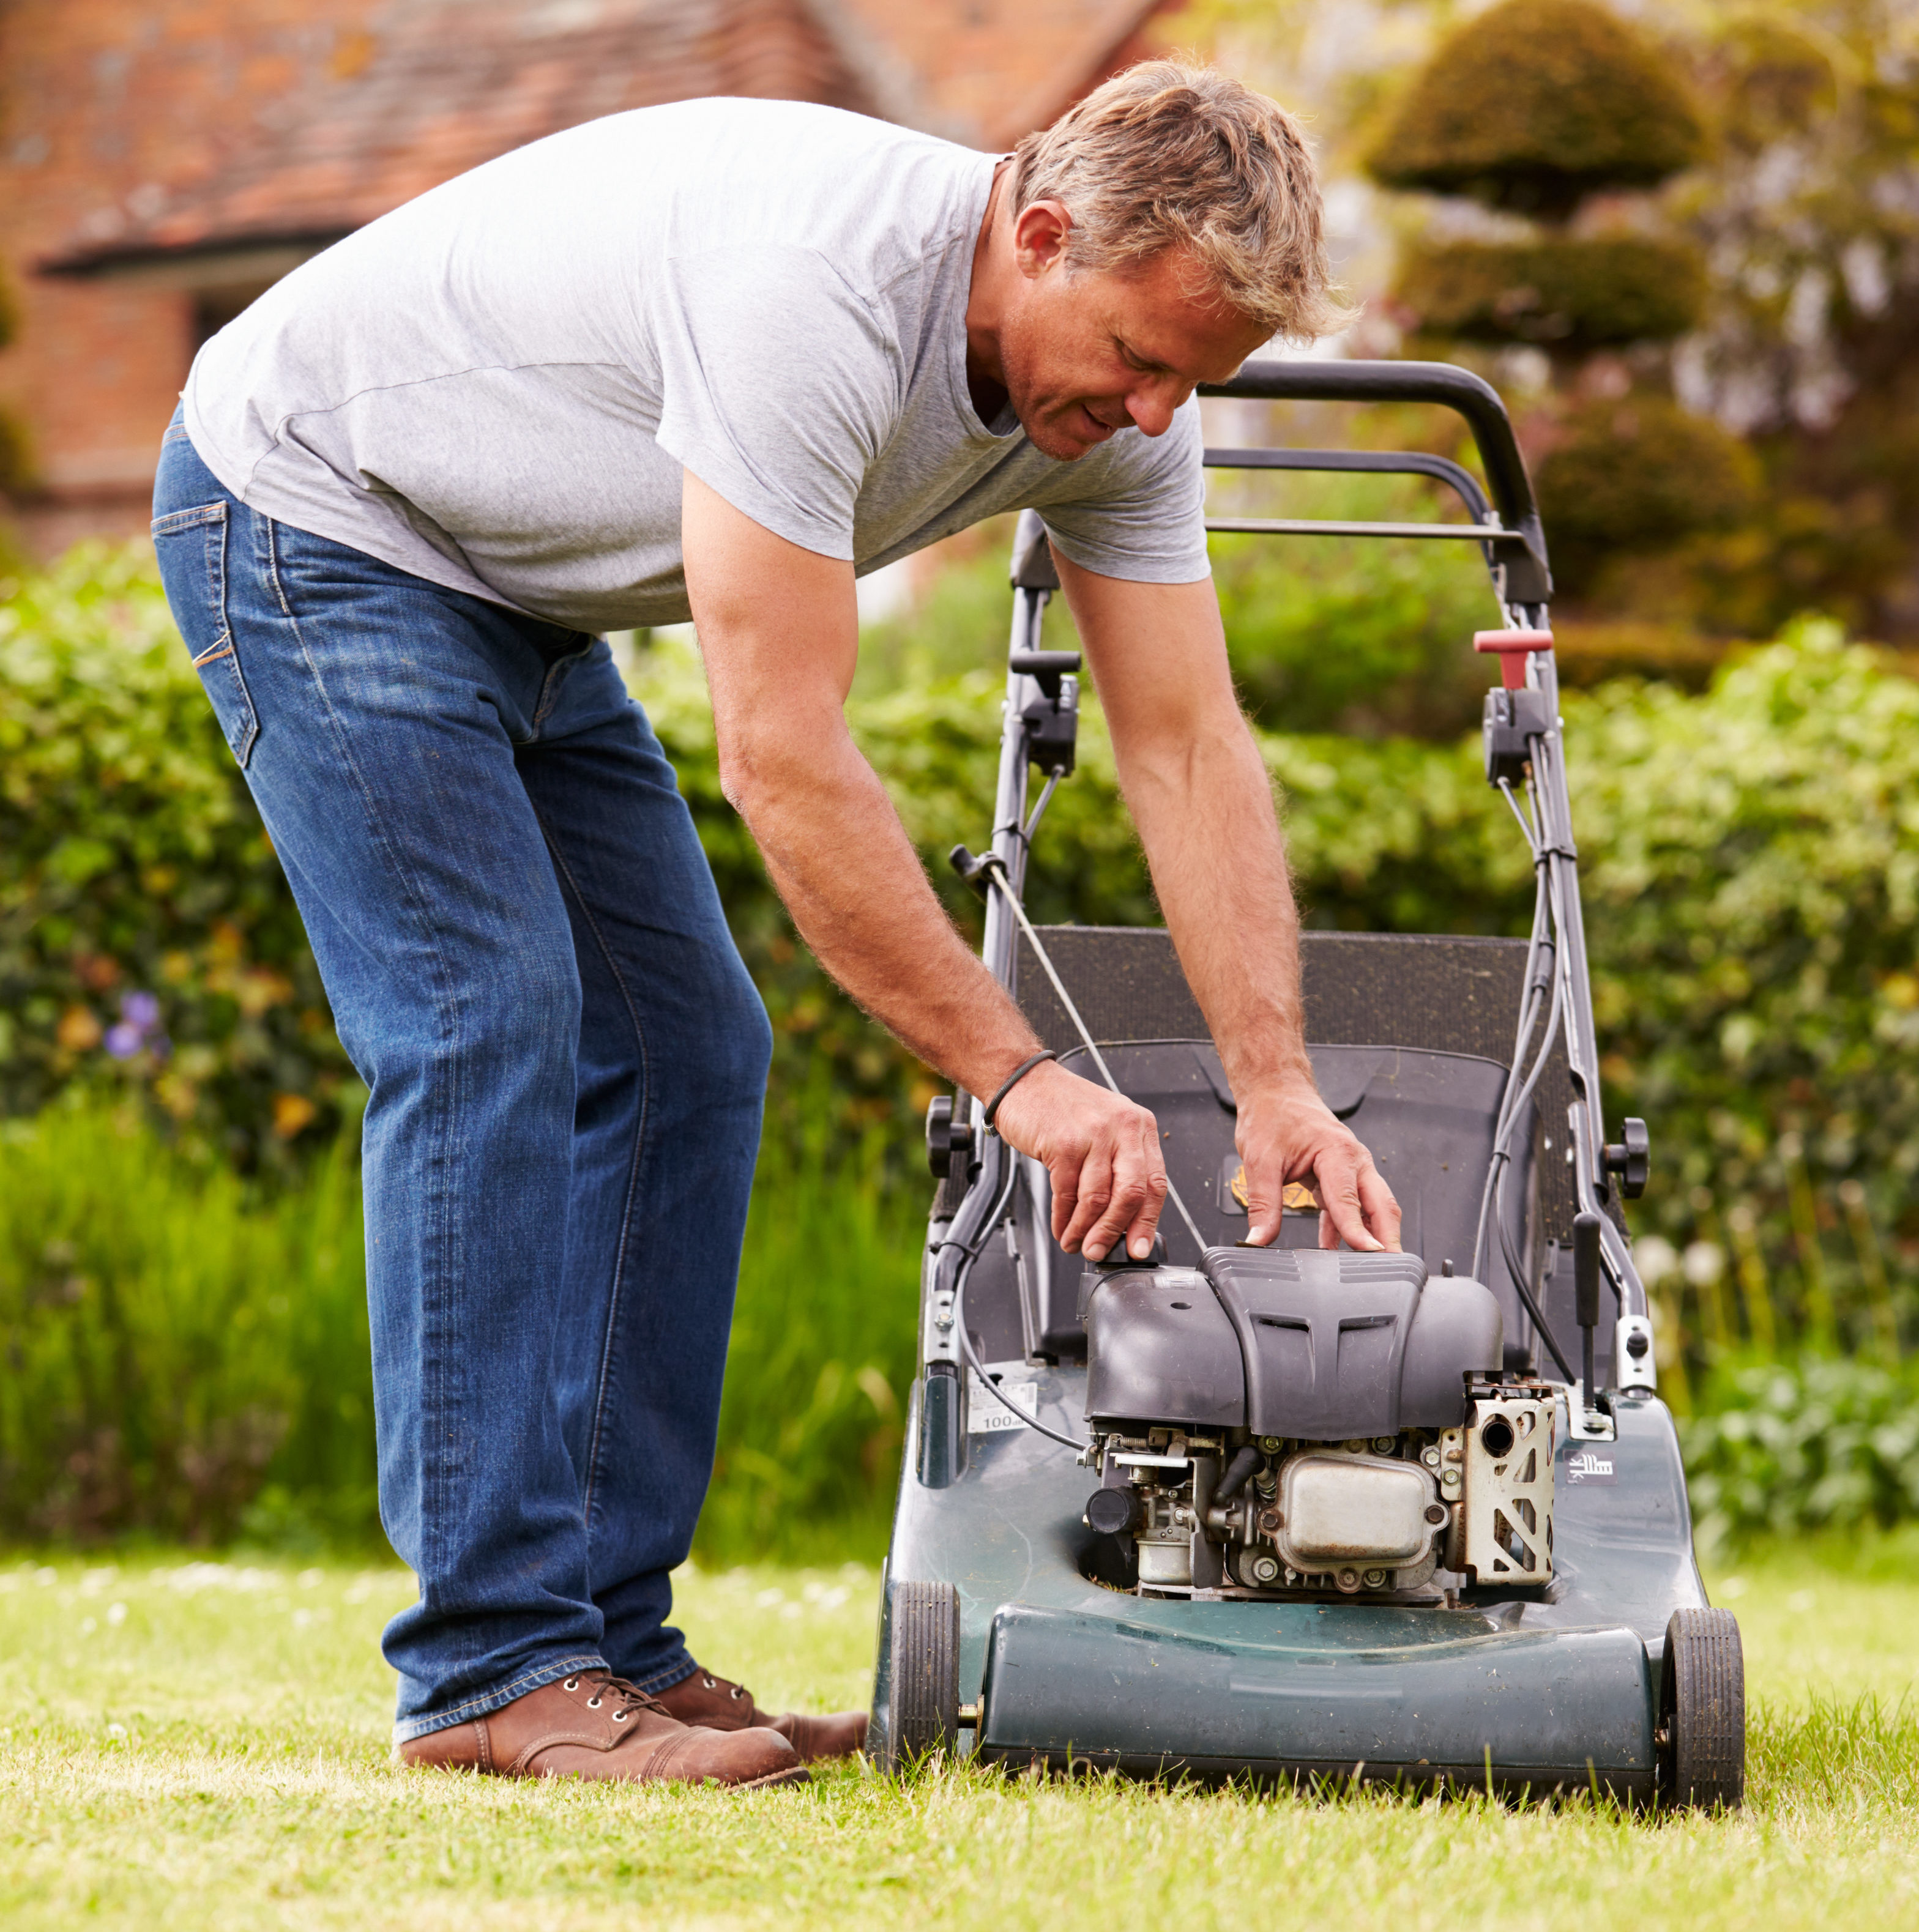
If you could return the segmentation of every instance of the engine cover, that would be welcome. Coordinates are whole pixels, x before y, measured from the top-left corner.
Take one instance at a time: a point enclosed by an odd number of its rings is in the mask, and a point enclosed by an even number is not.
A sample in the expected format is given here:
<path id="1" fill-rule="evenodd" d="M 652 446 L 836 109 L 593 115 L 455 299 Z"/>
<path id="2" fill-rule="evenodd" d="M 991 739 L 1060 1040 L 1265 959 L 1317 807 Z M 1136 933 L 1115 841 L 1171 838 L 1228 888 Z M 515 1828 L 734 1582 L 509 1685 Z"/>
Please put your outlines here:
<path id="1" fill-rule="evenodd" d="M 1395 1435 L 1403 1429 L 1458 1427 L 1466 1417 L 1465 1376 L 1499 1370 L 1503 1336 L 1497 1302 L 1486 1287 L 1461 1276 L 1429 1277 L 1416 1255 L 1216 1247 L 1206 1251 L 1201 1269 L 1119 1268 L 1087 1276 L 1082 1293 L 1088 1341 L 1087 1416 L 1093 1422 L 1128 1420 L 1247 1429 L 1255 1436 L 1326 1443 Z"/>

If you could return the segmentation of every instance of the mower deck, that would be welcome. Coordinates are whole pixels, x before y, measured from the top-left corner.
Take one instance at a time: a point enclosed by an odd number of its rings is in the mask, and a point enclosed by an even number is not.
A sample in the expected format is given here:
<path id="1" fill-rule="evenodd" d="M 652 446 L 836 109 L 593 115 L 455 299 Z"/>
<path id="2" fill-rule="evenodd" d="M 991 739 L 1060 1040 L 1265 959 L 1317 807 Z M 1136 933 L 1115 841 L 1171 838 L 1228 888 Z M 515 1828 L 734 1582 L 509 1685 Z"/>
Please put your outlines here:
<path id="1" fill-rule="evenodd" d="M 1667 1622 L 1676 1609 L 1703 1606 L 1677 1441 L 1665 1404 L 1648 1395 L 1619 1401 L 1615 1443 L 1559 1441 L 1554 1580 L 1542 1589 L 1467 1591 L 1439 1606 L 1329 1597 L 1300 1601 L 1134 1595 L 1083 1575 L 1097 1540 L 1081 1521 L 1087 1478 L 1068 1454 L 1023 1428 L 1004 1429 L 975 1402 L 965 1468 L 948 1486 L 928 1489 L 907 1472 L 893 1529 L 870 1750 L 885 1751 L 893 1576 L 950 1582 L 960 1593 L 961 1702 L 979 1713 L 960 1743 L 986 1761 L 1118 1768 L 1130 1773 L 1452 1783 L 1511 1792 L 1591 1786 L 1639 1799 L 1653 1793 L 1659 1672 Z M 1006 1365 L 1042 1418 L 1067 1430 L 1080 1425 L 1084 1370 L 1035 1367 Z M 1566 1466 L 1576 1456 L 1614 1466 L 1575 1482 Z"/>

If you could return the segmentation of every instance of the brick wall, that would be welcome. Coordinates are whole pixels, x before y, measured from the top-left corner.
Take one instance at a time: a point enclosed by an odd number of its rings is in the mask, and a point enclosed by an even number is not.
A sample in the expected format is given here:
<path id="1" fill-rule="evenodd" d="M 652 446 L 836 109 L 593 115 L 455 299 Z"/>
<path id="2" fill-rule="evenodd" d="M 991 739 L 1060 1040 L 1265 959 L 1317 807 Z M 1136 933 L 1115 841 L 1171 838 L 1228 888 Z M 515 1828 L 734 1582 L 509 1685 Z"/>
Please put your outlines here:
<path id="1" fill-rule="evenodd" d="M 1051 115 L 1131 54 L 1152 0 L 839 0 L 824 8 L 799 0 L 0 0 L 0 265 L 19 296 L 20 334 L 0 355 L 0 404 L 25 424 L 36 483 L 11 515 L 32 550 L 47 556 L 85 535 L 125 536 L 145 530 L 155 453 L 198 342 L 311 249 L 269 246 L 273 236 L 344 231 L 461 169 L 575 118 L 698 92 L 744 93 L 833 100 L 996 146 Z M 35 272 L 49 259 L 119 251 L 109 272 L 84 277 Z M 204 251 L 233 242 L 222 265 Z M 449 50 L 486 56 L 479 68 Z"/>
<path id="2" fill-rule="evenodd" d="M 86 281 L 35 274 L 35 262 L 83 241 L 107 242 L 149 209 L 162 181 L 172 185 L 211 171 L 272 118 L 295 90 L 321 73 L 346 71 L 368 55 L 371 0 L 15 0 L 0 10 L 0 259 L 18 296 L 21 326 L 12 347 L 0 352 L 0 401 L 26 423 L 41 486 L 14 517 L 33 550 L 44 554 L 86 534 L 121 535 L 145 529 L 154 454 L 193 353 L 196 296 L 179 276 Z"/>

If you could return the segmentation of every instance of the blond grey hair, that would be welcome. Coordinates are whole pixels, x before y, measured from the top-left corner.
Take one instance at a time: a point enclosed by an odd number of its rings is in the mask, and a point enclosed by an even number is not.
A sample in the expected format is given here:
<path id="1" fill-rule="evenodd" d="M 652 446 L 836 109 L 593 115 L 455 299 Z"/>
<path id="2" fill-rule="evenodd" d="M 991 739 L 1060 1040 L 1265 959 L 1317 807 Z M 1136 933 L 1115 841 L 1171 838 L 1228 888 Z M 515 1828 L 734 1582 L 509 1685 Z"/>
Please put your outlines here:
<path id="1" fill-rule="evenodd" d="M 1071 217 L 1065 260 L 1074 271 L 1124 270 L 1170 248 L 1181 251 L 1196 270 L 1198 286 L 1274 334 L 1305 341 L 1333 332 L 1350 319 L 1330 285 L 1317 173 L 1299 126 L 1277 104 L 1212 68 L 1170 58 L 1143 61 L 1107 80 L 1043 131 L 1027 136 L 1015 148 L 1010 194 L 1014 215 L 1038 201 L 1059 202 Z"/>

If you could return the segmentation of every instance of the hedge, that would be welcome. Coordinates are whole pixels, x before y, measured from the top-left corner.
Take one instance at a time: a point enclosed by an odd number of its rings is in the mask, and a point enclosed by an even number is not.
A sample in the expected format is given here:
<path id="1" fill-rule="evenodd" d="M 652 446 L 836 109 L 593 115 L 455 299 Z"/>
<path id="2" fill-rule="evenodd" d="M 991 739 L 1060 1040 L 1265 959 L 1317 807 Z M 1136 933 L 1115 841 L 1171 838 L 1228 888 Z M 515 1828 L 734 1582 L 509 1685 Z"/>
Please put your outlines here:
<path id="1" fill-rule="evenodd" d="M 244 1166 L 276 1162 L 297 1137 L 329 1142 L 356 1090 L 282 872 L 169 616 L 149 552 L 78 550 L 51 573 L 17 581 L 0 604 L 0 1114 L 30 1114 L 68 1088 L 140 1091 L 191 1138 Z"/>
<path id="2" fill-rule="evenodd" d="M 1638 1220 L 1683 1244 L 1736 1211 L 1751 1218 L 1789 1330 L 1818 1303 L 1806 1257 L 1826 1244 L 1831 1297 L 1869 1273 L 1833 1190 L 1855 1180 L 1902 1282 L 1919 1257 L 1919 687 L 1828 626 L 1811 623 L 1729 662 L 1702 695 L 1626 681 L 1564 699 L 1610 1114 L 1641 1113 L 1653 1125 L 1657 1177 Z M 0 852 L 0 1100 L 27 1112 L 64 1088 L 140 1094 L 210 1146 L 284 1149 L 301 1101 L 316 1111 L 295 1151 L 353 1096 L 287 895 L 188 669 L 167 652 L 150 578 L 121 563 L 23 592 L 0 612 L 0 808 L 7 815 Z M 1527 854 L 1479 771 L 1476 744 L 1263 734 L 1308 921 L 1354 929 L 1523 932 L 1530 898 Z M 638 685 L 677 767 L 737 934 L 776 1022 L 775 1130 L 833 1109 L 846 1142 L 883 1126 L 910 1172 L 917 1112 L 934 1082 L 845 1000 L 794 939 L 743 828 L 719 794 L 704 682 L 691 645 L 665 639 L 644 657 Z M 984 670 L 853 702 L 848 713 L 955 916 L 970 928 L 978 910 L 944 864 L 946 848 L 986 835 L 998 731 L 999 678 Z M 1061 792 L 1036 856 L 1031 890 L 1039 917 L 1129 923 L 1156 916 L 1095 702 L 1088 704 L 1080 774 Z"/>

